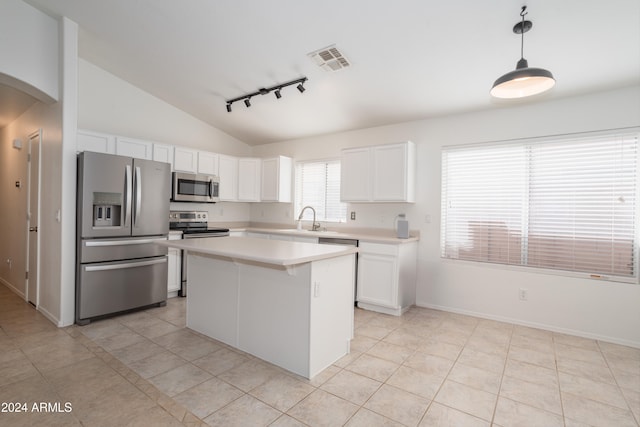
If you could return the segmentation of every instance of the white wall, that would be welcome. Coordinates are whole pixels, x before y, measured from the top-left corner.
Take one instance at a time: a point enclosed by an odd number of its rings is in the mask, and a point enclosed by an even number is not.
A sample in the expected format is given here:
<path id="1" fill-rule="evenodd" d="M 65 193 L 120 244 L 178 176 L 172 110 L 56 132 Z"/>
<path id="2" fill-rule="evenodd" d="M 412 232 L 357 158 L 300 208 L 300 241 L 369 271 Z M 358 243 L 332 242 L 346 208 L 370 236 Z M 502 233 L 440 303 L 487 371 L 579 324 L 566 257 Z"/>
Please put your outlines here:
<path id="1" fill-rule="evenodd" d="M 0 39 L 0 82 L 16 88 L 46 103 L 50 103 L 58 100 L 59 94 L 58 80 L 59 76 L 58 47 L 58 25 L 57 21 L 29 5 L 19 0 L 1 0 L 0 5 L 0 26 L 3 35 Z"/>
<path id="2" fill-rule="evenodd" d="M 1 162 L 10 164 L 0 177 L 3 203 L 0 208 L 1 234 L 11 236 L 11 244 L 3 240 L 0 250 L 4 259 L 6 253 L 15 260 L 13 271 L 0 270 L 0 278 L 18 293 L 24 295 L 24 273 L 26 269 L 26 170 L 26 149 L 29 136 L 41 129 L 41 176 L 40 223 L 38 231 L 40 238 L 40 279 L 38 309 L 58 325 L 63 326 L 65 317 L 63 311 L 61 298 L 63 286 L 74 288 L 72 283 L 64 282 L 61 274 L 64 265 L 73 265 L 75 252 L 62 249 L 68 237 L 64 237 L 61 216 L 68 214 L 67 220 L 75 221 L 75 211 L 65 212 L 62 208 L 62 173 L 63 169 L 62 152 L 63 143 L 62 130 L 63 102 L 52 102 L 52 97 L 59 98 L 60 78 L 67 65 L 60 61 L 62 28 L 71 29 L 72 36 L 76 38 L 77 26 L 69 21 L 64 25 L 22 2 L 8 0 L 1 3 L 0 9 L 9 7 L 0 13 L 1 19 L 9 19 L 11 23 L 8 28 L 18 27 L 20 36 L 10 39 L 19 51 L 4 51 L 3 64 L 14 64 L 15 79 L 22 81 L 24 85 L 13 86 L 33 94 L 33 90 L 41 93 L 33 95 L 47 102 L 37 102 L 0 132 Z M 18 151 L 10 147 L 14 137 L 23 140 L 23 149 Z M 19 177 L 25 186 L 19 191 L 11 190 Z"/>
<path id="3" fill-rule="evenodd" d="M 176 108 L 85 60 L 79 59 L 79 101 L 78 124 L 79 128 L 165 143 L 184 146 L 231 155 L 243 156 L 251 153 L 250 146 Z"/>
<path id="4" fill-rule="evenodd" d="M 338 157 L 341 148 L 411 140 L 418 145 L 418 191 L 416 204 L 350 204 L 349 209 L 357 212 L 357 220 L 348 222 L 348 226 L 387 228 L 391 230 L 396 213 L 406 212 L 412 229 L 420 230 L 417 297 L 417 305 L 437 308 L 550 329 L 640 347 L 640 285 L 635 285 L 537 273 L 520 269 L 509 269 L 504 267 L 442 260 L 439 255 L 441 147 L 447 145 L 474 143 L 640 126 L 640 87 L 632 87 L 586 96 L 496 108 L 492 110 L 322 136 L 254 147 L 253 155 L 260 156 L 282 154 L 301 160 Z M 285 221 L 287 207 L 273 204 L 253 207 L 252 220 Z M 525 302 L 518 300 L 518 290 L 521 286 L 528 289 L 529 300 Z"/>
<path id="5" fill-rule="evenodd" d="M 23 130 L 19 124 L 14 122 L 0 130 L 0 201 L 0 236 L 2 236 L 2 243 L 0 247 L 0 281 L 10 287 L 18 294 L 25 298 L 26 244 L 26 225 L 27 198 L 28 166 L 27 160 L 28 148 L 28 133 Z M 19 139 L 23 145 L 21 149 L 13 148 L 13 139 Z M 17 181 L 21 183 L 21 187 L 14 186 Z"/>
<path id="6" fill-rule="evenodd" d="M 249 156 L 252 148 L 243 142 L 195 118 L 85 60 L 79 59 L 79 101 L 78 128 L 176 145 L 235 156 Z M 171 203 L 171 210 L 191 210 L 195 209 L 209 212 L 210 222 L 248 222 L 250 218 L 250 203 L 241 203 L 221 202 L 214 204 L 199 204 Z"/>

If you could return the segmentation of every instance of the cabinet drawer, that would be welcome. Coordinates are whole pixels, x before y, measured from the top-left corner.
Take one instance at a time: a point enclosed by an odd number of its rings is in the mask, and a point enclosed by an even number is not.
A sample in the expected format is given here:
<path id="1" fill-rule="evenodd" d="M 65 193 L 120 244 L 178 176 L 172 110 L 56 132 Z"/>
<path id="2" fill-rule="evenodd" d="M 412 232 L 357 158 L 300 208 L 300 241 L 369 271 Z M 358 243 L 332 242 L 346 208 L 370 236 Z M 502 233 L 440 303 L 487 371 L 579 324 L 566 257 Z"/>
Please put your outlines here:
<path id="1" fill-rule="evenodd" d="M 361 253 L 367 253 L 387 255 L 394 256 L 398 255 L 398 244 L 388 244 L 372 243 L 364 242 L 361 240 L 359 244 L 359 249 Z"/>

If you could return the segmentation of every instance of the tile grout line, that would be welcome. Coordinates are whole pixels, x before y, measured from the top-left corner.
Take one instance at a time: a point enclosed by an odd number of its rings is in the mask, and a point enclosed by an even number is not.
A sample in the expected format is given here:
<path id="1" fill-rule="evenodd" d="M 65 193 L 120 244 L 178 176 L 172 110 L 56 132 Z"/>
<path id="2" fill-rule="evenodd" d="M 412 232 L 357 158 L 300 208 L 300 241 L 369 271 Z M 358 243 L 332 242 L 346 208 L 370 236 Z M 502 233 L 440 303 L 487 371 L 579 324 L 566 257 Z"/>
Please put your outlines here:
<path id="1" fill-rule="evenodd" d="M 71 333 L 72 328 L 67 333 L 75 340 L 84 346 L 93 354 L 101 360 L 110 368 L 135 387 L 154 402 L 159 407 L 181 423 L 184 424 L 206 426 L 206 423 L 176 401 L 171 397 L 161 391 L 153 384 L 139 375 L 110 353 L 111 352 L 80 332 Z M 184 411 L 180 418 L 177 414 L 182 410 Z M 128 327 L 119 322 L 122 326 Z M 74 325 L 72 329 L 77 329 Z"/>

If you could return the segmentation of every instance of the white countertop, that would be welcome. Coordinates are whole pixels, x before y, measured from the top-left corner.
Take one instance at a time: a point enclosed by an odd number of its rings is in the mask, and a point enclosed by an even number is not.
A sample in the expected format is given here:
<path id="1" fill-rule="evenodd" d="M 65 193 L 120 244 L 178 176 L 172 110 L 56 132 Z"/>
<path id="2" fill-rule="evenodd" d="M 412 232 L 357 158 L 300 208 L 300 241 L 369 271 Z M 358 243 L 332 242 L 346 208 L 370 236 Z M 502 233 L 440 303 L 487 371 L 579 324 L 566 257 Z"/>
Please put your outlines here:
<path id="1" fill-rule="evenodd" d="M 282 266 L 291 266 L 328 258 L 357 253 L 357 248 L 352 246 L 330 245 L 320 245 L 309 243 L 265 239 L 257 238 L 228 236 L 230 237 L 218 237 L 162 241 L 157 244 L 203 254 L 218 256 L 240 261 L 249 261 Z"/>
<path id="2" fill-rule="evenodd" d="M 370 230 L 372 229 L 362 230 L 353 229 L 342 231 L 312 231 L 304 229 L 300 230 L 294 228 L 290 229 L 259 227 L 246 227 L 244 228 L 232 228 L 231 231 L 243 231 L 259 233 L 277 234 L 304 237 L 315 237 L 349 239 L 353 239 L 365 242 L 375 243 L 396 244 L 400 244 L 418 241 L 420 236 L 413 235 L 405 239 L 398 238 L 393 230 Z"/>

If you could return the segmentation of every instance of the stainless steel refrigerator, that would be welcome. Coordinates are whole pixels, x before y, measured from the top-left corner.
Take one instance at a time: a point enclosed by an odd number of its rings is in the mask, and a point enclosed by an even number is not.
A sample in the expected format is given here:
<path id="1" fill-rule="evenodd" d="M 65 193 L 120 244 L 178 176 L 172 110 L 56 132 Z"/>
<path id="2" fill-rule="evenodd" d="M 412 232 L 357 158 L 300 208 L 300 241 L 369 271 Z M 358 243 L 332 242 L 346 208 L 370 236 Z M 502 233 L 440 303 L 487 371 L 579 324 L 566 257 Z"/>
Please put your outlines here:
<path id="1" fill-rule="evenodd" d="M 158 240 L 166 240 L 169 232 L 170 164 L 92 152 L 83 152 L 78 155 L 76 309 L 76 323 L 83 325 L 97 317 L 156 304 L 161 305 L 166 304 L 167 292 L 167 249 L 153 243 Z"/>

